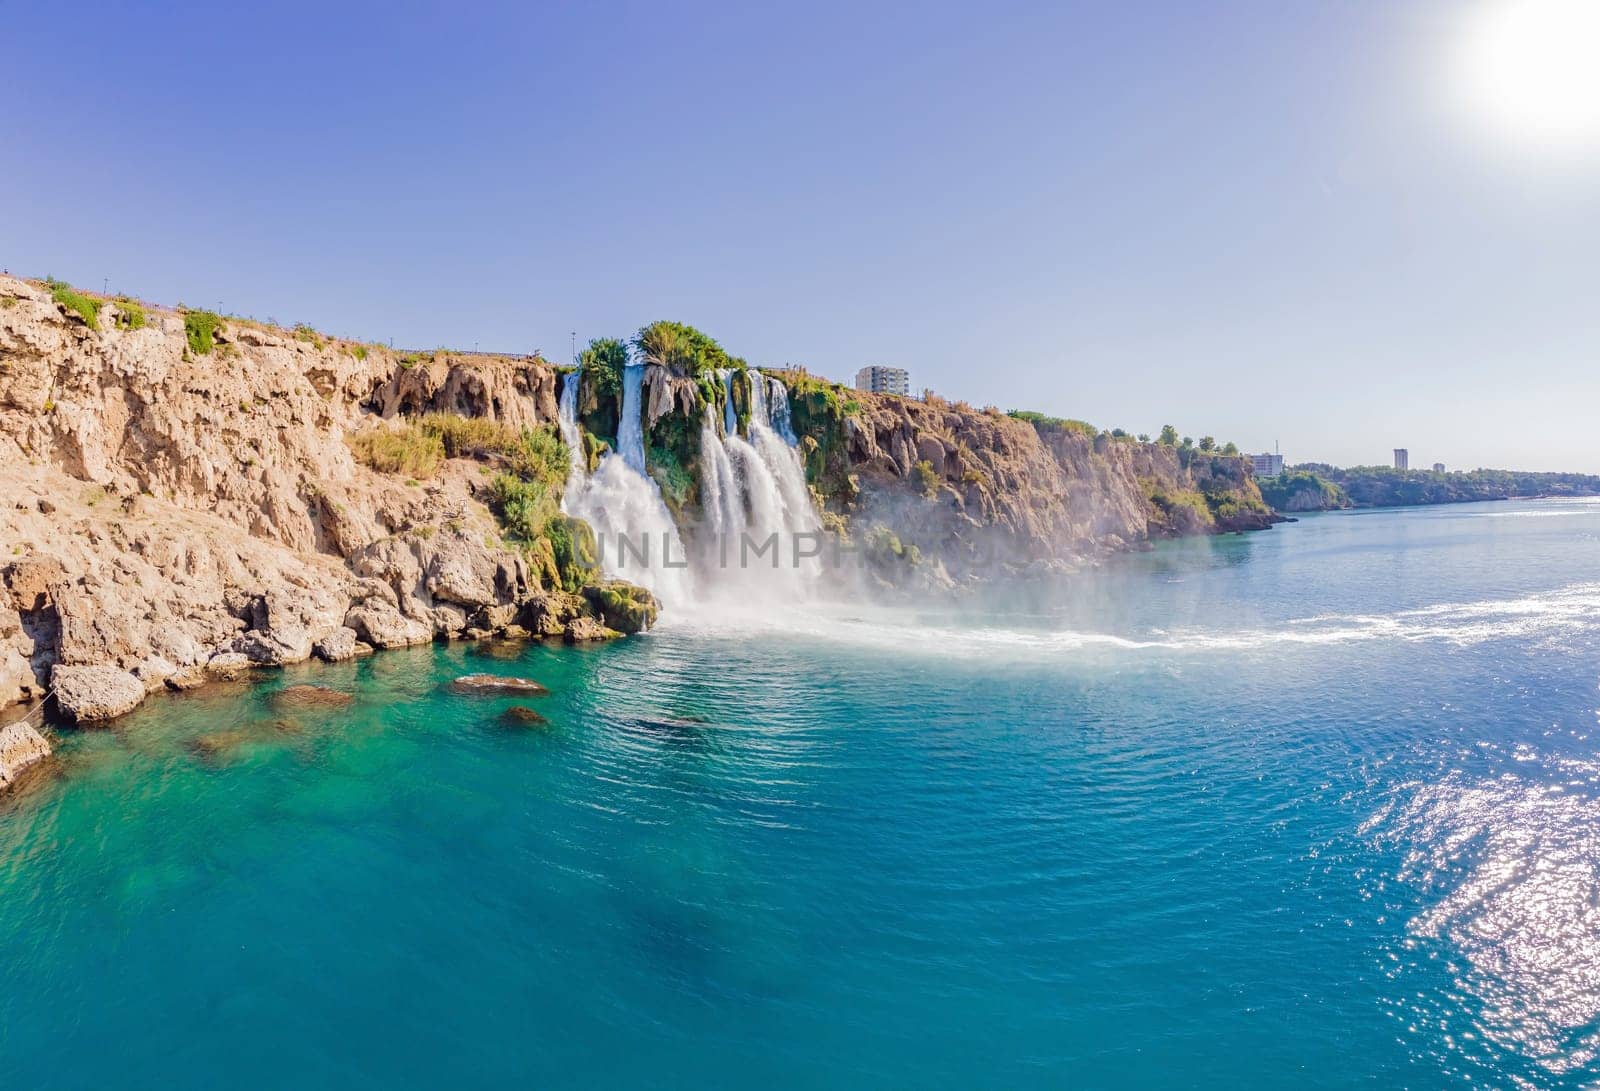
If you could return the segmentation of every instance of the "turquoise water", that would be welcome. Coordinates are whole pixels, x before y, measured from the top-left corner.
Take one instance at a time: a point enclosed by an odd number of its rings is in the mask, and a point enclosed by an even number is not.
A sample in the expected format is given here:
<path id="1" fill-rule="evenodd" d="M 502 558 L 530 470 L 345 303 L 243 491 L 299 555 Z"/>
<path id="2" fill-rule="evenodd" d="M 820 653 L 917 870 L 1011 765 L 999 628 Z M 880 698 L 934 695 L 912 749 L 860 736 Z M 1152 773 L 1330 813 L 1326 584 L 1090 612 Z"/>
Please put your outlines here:
<path id="1" fill-rule="evenodd" d="M 1019 594 L 1004 615 L 794 615 L 774 628 L 733 619 L 681 624 L 604 649 L 530 648 L 507 660 L 464 645 L 387 653 L 355 665 L 291 669 L 260 684 L 160 699 L 110 729 L 63 737 L 59 775 L 0 808 L 0 1070 L 14 1087 L 752 1086 L 1144 1087 L 1571 1086 L 1600 1079 L 1600 678 L 1600 506 L 1573 501 L 1322 515 L 1257 535 L 1171 544 L 1047 592 Z M 451 676 L 486 669 L 545 681 L 546 730 L 502 727 L 504 701 L 444 693 Z M 355 692 L 349 709 L 281 711 L 272 692 L 306 680 Z"/>

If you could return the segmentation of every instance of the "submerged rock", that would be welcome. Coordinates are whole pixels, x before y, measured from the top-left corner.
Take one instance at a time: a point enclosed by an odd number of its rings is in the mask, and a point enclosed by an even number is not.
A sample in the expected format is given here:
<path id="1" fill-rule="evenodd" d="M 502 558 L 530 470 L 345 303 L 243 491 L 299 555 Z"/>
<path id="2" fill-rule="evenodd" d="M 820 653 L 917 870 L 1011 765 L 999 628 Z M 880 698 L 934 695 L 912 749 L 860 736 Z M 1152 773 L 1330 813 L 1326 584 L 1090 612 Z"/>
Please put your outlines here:
<path id="1" fill-rule="evenodd" d="M 188 749 L 197 757 L 208 764 L 223 764 L 235 756 L 239 750 L 250 741 L 251 734 L 248 730 L 234 728 L 210 732 L 188 741 Z"/>
<path id="2" fill-rule="evenodd" d="M 6 788 L 15 783 L 23 771 L 48 757 L 52 753 L 49 744 L 26 720 L 20 720 L 0 727 L 0 788 Z"/>
<path id="3" fill-rule="evenodd" d="M 533 709 L 523 706 L 512 706 L 500 714 L 500 722 L 506 726 L 523 727 L 546 726 L 549 722 L 543 715 Z"/>
<path id="4" fill-rule="evenodd" d="M 56 665 L 52 673 L 52 684 L 59 707 L 67 715 L 79 722 L 104 721 L 123 715 L 137 706 L 146 696 L 145 684 L 132 674 L 115 666 L 70 666 Z"/>
<path id="5" fill-rule="evenodd" d="M 491 640 L 478 644 L 470 653 L 475 656 L 504 660 L 516 659 L 522 656 L 526 650 L 526 646 L 521 642 L 502 640 Z"/>
<path id="6" fill-rule="evenodd" d="M 505 677 L 486 674 L 474 674 L 459 677 L 449 684 L 453 692 L 490 695 L 511 694 L 522 694 L 538 696 L 547 695 L 549 691 L 545 686 L 533 680 L 519 677 Z"/>
<path id="7" fill-rule="evenodd" d="M 284 688 L 272 695 L 272 701 L 276 706 L 290 708 L 342 708 L 353 702 L 353 694 L 318 685 L 298 684 Z"/>

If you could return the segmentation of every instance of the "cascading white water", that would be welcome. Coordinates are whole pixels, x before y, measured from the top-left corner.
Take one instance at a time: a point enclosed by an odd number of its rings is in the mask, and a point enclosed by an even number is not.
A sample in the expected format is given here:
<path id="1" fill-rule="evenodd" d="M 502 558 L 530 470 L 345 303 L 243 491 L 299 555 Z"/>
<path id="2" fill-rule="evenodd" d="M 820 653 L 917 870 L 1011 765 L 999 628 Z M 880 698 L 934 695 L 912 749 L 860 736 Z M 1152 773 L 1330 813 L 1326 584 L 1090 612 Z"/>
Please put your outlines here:
<path id="1" fill-rule="evenodd" d="M 751 401 L 748 438 L 740 436 L 733 401 L 733 371 L 719 372 L 726 396 L 720 431 L 716 413 L 708 405 L 702 422 L 699 485 L 703 524 L 696 536 L 692 570 L 679 567 L 687 554 L 655 481 L 648 476 L 641 416 L 643 367 L 629 366 L 623 372 L 623 402 L 615 452 L 607 452 L 593 474 L 587 473 L 577 415 L 580 377 L 575 372 L 565 380 L 559 398 L 561 432 L 571 451 L 571 469 L 562 505 L 566 513 L 586 520 L 597 533 L 606 574 L 642 583 L 678 612 L 705 608 L 709 600 L 721 608 L 755 607 L 762 610 L 811 598 L 819 586 L 822 567 L 819 551 L 821 522 L 808 490 L 791 423 L 786 388 L 752 368 L 748 373 Z M 649 541 L 648 565 L 641 565 L 634 549 L 620 550 L 619 534 L 635 547 Z"/>
<path id="2" fill-rule="evenodd" d="M 770 407 L 769 418 L 775 431 L 791 447 L 798 446 L 798 439 L 792 428 L 792 420 L 786 387 L 778 379 L 769 379 Z"/>
<path id="3" fill-rule="evenodd" d="M 814 554 L 820 547 L 820 520 L 813 506 L 797 451 L 780 438 L 769 404 L 769 385 L 782 406 L 781 432 L 792 434 L 786 394 L 779 383 L 752 369 L 747 374 L 751 395 L 748 439 L 738 435 L 731 370 L 721 374 L 726 395 L 722 436 L 716 435 L 709 412 L 702 436 L 703 466 L 708 480 L 715 479 L 720 511 L 707 514 L 717 535 L 719 577 L 713 586 L 742 602 L 793 602 L 812 594 L 822 565 Z M 725 484 L 730 471 L 735 492 Z"/>
<path id="4" fill-rule="evenodd" d="M 641 390 L 643 366 L 630 365 L 623 368 L 623 405 L 621 417 L 618 424 L 618 449 L 627 464 L 642 476 L 647 474 L 641 418 L 642 410 Z"/>
<path id="5" fill-rule="evenodd" d="M 702 507 L 712 533 L 712 541 L 708 544 L 719 563 L 727 548 L 726 543 L 736 543 L 746 526 L 744 504 L 737 475 L 728 452 L 717 430 L 714 413 L 707 405 L 701 435 L 702 465 L 701 495 Z"/>
<path id="6" fill-rule="evenodd" d="M 734 404 L 733 387 L 733 371 L 729 369 L 722 369 L 719 373 L 725 393 L 725 401 L 723 422 L 724 434 L 731 436 L 737 433 L 737 415 Z"/>
<path id="7" fill-rule="evenodd" d="M 686 554 L 676 526 L 655 482 L 644 471 L 640 386 L 642 367 L 624 368 L 624 394 L 618 439 L 619 452 L 606 452 L 592 475 L 587 473 L 577 415 L 580 375 L 577 371 L 566 377 L 559 401 L 559 427 L 571 453 L 571 465 L 561 510 L 588 522 L 597 535 L 602 570 L 609 576 L 627 579 L 650 589 L 667 607 L 683 607 L 693 601 Z"/>

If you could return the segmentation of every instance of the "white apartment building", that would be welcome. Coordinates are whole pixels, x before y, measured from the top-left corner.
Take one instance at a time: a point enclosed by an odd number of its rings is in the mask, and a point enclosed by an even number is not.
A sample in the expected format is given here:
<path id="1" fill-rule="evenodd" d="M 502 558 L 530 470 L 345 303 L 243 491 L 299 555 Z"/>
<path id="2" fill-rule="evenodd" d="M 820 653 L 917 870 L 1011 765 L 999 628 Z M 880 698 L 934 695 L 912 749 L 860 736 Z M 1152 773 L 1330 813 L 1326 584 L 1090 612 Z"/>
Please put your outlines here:
<path id="1" fill-rule="evenodd" d="M 894 367 L 873 365 L 861 368 L 856 375 L 855 386 L 859 390 L 875 393 L 884 393 L 909 396 L 909 374 L 906 369 Z"/>
<path id="2" fill-rule="evenodd" d="M 1284 471 L 1284 459 L 1281 454 L 1273 453 L 1247 455 L 1253 466 L 1255 476 L 1259 477 L 1278 476 Z"/>

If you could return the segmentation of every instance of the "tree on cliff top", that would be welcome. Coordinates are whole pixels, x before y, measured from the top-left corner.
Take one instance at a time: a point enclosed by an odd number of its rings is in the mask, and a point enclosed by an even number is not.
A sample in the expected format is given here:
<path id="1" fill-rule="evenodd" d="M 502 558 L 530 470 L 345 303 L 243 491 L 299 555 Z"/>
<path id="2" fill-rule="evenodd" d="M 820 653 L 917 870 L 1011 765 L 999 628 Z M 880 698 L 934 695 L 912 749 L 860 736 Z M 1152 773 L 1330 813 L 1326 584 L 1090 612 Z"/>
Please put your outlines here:
<path id="1" fill-rule="evenodd" d="M 730 356 L 714 338 L 687 324 L 668 321 L 657 321 L 641 328 L 632 341 L 632 347 L 644 363 L 662 366 L 695 377 L 719 368 L 745 368 L 745 360 Z"/>
<path id="2" fill-rule="evenodd" d="M 1169 424 L 1163 426 L 1159 435 L 1159 443 L 1168 446 L 1176 446 L 1179 441 L 1179 434 L 1175 427 Z"/>
<path id="3" fill-rule="evenodd" d="M 622 387 L 622 372 L 627 363 L 628 353 L 627 345 L 622 340 L 611 338 L 595 338 L 580 355 L 580 369 L 587 382 L 602 396 L 616 397 L 620 395 Z"/>

